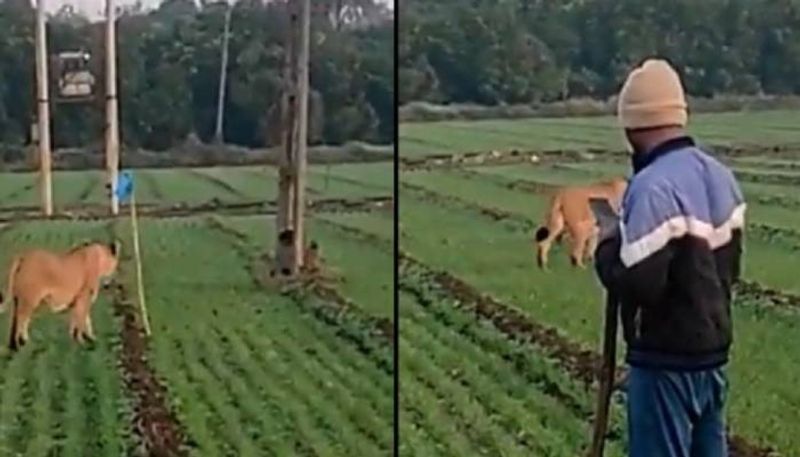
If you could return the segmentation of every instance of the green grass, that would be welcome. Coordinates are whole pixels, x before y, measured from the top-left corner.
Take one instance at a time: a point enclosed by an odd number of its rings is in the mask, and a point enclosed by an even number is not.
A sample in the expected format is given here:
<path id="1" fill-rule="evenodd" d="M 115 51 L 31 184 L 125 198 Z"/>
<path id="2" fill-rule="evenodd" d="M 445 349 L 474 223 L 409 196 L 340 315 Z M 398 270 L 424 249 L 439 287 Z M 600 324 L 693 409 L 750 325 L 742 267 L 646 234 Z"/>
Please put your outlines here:
<path id="1" fill-rule="evenodd" d="M 170 205 L 180 203 L 189 204 L 199 204 L 217 200 L 228 203 L 277 199 L 277 171 L 275 167 L 259 166 L 242 167 L 219 167 L 134 170 L 138 203 Z M 393 189 L 393 165 L 389 163 L 369 163 L 365 164 L 346 164 L 327 166 L 310 166 L 308 172 L 308 197 L 312 200 L 327 198 L 357 198 L 369 196 L 391 196 Z M 105 174 L 98 170 L 79 171 L 53 171 L 53 196 L 56 209 L 83 204 L 106 204 Z M 37 173 L 0 173 L 0 207 L 25 206 L 39 206 L 40 200 Z"/>

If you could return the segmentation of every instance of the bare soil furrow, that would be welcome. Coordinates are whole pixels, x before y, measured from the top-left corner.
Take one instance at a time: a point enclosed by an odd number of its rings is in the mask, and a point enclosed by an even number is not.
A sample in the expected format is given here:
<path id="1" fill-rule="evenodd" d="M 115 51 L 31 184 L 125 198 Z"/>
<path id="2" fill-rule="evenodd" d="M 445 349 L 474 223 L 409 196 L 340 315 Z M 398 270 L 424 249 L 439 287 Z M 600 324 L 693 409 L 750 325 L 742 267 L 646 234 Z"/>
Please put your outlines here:
<path id="1" fill-rule="evenodd" d="M 196 205 L 178 204 L 170 206 L 161 206 L 150 204 L 137 204 L 138 216 L 155 218 L 174 217 L 188 217 L 207 214 L 232 215 L 276 215 L 275 201 L 259 201 L 228 203 L 213 201 Z M 68 205 L 64 210 L 49 217 L 43 215 L 40 208 L 31 206 L 6 208 L 0 209 L 0 223 L 8 222 L 46 220 L 101 220 L 114 218 L 108 211 L 106 205 Z M 340 213 L 348 213 L 391 209 L 394 199 L 390 196 L 373 196 L 352 199 L 342 198 L 321 199 L 309 203 L 307 208 L 312 211 Z M 125 206 L 120 209 L 120 214 L 127 215 L 131 210 Z"/>
<path id="2" fill-rule="evenodd" d="M 146 339 L 125 286 L 118 283 L 114 290 L 114 312 L 122 321 L 122 347 L 119 354 L 125 386 L 133 401 L 133 431 L 139 439 L 146 455 L 153 456 L 189 456 L 187 436 L 183 426 L 179 422 L 175 413 L 170 410 L 166 390 L 148 363 Z"/>

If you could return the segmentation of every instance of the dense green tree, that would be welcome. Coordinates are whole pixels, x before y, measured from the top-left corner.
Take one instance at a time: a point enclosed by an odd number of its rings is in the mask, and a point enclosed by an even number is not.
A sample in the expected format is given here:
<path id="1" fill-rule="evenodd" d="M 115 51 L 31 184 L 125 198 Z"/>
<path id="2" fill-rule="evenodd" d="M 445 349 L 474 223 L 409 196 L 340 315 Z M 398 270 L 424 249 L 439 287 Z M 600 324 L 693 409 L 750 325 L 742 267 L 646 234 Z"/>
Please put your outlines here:
<path id="1" fill-rule="evenodd" d="M 128 145 L 160 150 L 180 144 L 190 137 L 211 141 L 215 128 L 223 27 L 227 4 L 217 1 L 165 0 L 156 10 L 144 10 L 138 5 L 123 8 L 118 23 L 118 60 L 122 142 Z M 393 14 L 376 0 L 314 0 L 311 59 L 311 142 L 336 144 L 354 140 L 388 143 L 393 139 L 394 114 L 393 97 Z M 227 142 L 254 147 L 278 142 L 279 112 L 287 26 L 286 1 L 240 0 L 234 4 L 232 15 L 224 133 Z M 0 143 L 19 145 L 28 141 L 30 125 L 35 116 L 34 12 L 27 0 L 0 0 Z M 52 55 L 65 50 L 89 50 L 92 54 L 92 68 L 98 81 L 96 101 L 86 104 L 53 104 L 53 141 L 58 147 L 93 146 L 102 142 L 104 78 L 103 23 L 92 23 L 66 7 L 48 19 L 49 49 Z M 51 84 L 55 95 L 55 80 Z"/>
<path id="2" fill-rule="evenodd" d="M 724 94 L 800 94 L 800 2 L 795 0 L 478 0 L 402 0 L 398 9 L 401 33 L 399 45 L 400 102 L 418 100 L 491 104 L 548 101 L 583 96 L 604 99 L 616 93 L 626 72 L 644 58 L 656 55 L 669 59 L 682 74 L 688 91 L 693 95 L 706 97 Z"/>

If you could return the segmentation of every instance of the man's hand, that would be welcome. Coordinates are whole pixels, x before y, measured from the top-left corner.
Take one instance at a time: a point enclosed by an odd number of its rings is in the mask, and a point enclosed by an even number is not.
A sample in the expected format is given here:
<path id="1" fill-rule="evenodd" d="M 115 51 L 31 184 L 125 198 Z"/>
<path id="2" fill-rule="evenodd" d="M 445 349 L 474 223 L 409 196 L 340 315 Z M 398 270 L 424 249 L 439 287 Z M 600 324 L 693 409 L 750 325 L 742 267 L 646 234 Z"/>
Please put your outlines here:
<path id="1" fill-rule="evenodd" d="M 589 199 L 590 207 L 594 215 L 598 231 L 596 247 L 598 247 L 607 241 L 615 237 L 619 234 L 620 226 L 620 218 L 607 199 Z"/>
<path id="2" fill-rule="evenodd" d="M 600 281 L 605 288 L 610 291 L 615 289 L 617 272 L 621 265 L 619 258 L 620 246 L 619 228 L 617 230 L 607 235 L 607 237 L 599 242 L 595 254 L 595 271 Z"/>
<path id="3" fill-rule="evenodd" d="M 603 227 L 604 226 L 598 226 L 599 231 L 598 234 L 597 245 L 598 247 L 604 243 L 615 238 L 620 236 L 620 227 L 618 222 L 615 224 Z"/>

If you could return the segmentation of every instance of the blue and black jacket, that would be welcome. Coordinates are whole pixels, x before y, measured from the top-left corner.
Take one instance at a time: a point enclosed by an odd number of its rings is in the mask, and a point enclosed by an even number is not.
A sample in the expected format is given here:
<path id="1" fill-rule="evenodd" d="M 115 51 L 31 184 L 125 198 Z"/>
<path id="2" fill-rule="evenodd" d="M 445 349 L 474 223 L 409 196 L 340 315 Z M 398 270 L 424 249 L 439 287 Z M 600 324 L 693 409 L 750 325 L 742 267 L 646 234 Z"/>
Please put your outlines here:
<path id="1" fill-rule="evenodd" d="M 633 366 L 684 371 L 708 369 L 725 365 L 732 340 L 732 325 L 730 307 L 733 285 L 739 280 L 745 207 L 743 196 L 731 171 L 697 147 L 690 137 L 682 137 L 665 142 L 647 153 L 635 155 L 633 176 L 623 199 L 620 230 L 615 237 L 601 242 L 596 253 L 596 268 L 602 284 L 620 300 L 624 336 L 628 345 L 627 362 Z"/>

